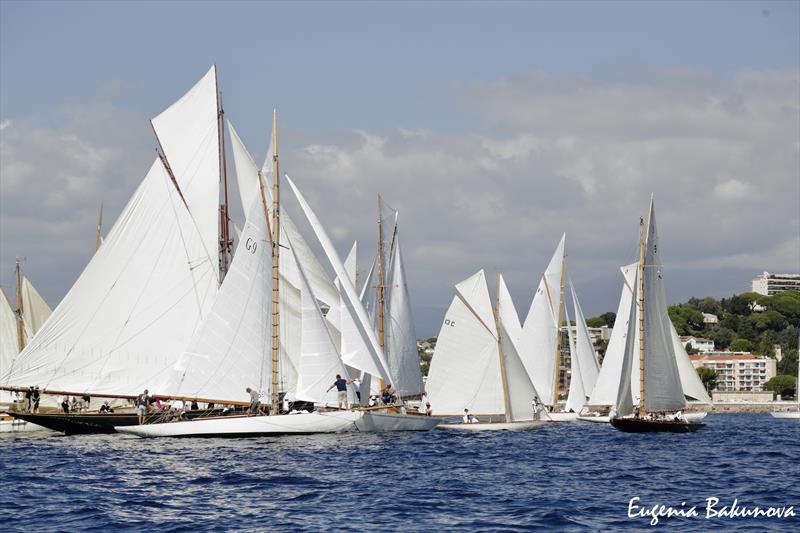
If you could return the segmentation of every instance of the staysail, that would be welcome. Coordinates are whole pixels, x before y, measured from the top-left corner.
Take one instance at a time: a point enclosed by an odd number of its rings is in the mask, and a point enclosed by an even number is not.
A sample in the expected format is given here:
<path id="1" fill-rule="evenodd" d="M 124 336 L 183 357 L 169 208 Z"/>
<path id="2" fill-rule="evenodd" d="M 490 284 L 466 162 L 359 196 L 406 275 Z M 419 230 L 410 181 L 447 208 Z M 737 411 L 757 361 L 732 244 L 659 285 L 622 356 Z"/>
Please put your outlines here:
<path id="1" fill-rule="evenodd" d="M 23 277 L 22 282 L 22 298 L 23 320 L 27 330 L 31 336 L 36 334 L 52 313 L 52 310 L 34 287 L 27 277 Z"/>

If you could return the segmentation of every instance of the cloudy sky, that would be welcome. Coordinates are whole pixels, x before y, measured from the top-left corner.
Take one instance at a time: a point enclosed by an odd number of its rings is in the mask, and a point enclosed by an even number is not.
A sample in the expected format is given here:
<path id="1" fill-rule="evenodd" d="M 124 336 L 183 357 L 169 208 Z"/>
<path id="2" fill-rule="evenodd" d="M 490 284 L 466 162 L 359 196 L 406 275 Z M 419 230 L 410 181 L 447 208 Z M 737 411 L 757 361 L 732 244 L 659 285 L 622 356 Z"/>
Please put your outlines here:
<path id="1" fill-rule="evenodd" d="M 21 257 L 26 274 L 54 307 L 80 273 L 93 252 L 98 205 L 104 203 L 107 230 L 153 161 L 155 140 L 148 122 L 217 63 L 226 114 L 259 161 L 266 151 L 272 108 L 280 113 L 282 169 L 294 177 L 344 253 L 357 238 L 364 253 L 360 267 L 366 270 L 374 249 L 375 193 L 400 210 L 401 230 L 419 337 L 436 334 L 455 283 L 483 267 L 491 280 L 502 271 L 523 318 L 538 280 L 563 231 L 567 233 L 568 266 L 587 316 L 616 309 L 621 279 L 617 267 L 635 259 L 638 219 L 655 193 L 669 301 L 682 301 L 693 295 L 722 297 L 748 289 L 751 277 L 764 270 L 800 273 L 800 2 L 562 3 L 319 3 L 13 2 L 0 2 L 0 282 L 13 289 L 14 258 Z"/>

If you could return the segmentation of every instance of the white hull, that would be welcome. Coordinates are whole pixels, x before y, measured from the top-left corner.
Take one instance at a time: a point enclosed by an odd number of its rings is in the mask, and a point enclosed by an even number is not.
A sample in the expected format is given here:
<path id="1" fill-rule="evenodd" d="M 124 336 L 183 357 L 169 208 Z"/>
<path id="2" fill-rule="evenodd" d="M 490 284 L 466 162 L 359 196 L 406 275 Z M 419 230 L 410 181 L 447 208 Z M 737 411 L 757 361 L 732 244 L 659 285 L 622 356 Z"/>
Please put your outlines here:
<path id="1" fill-rule="evenodd" d="M 161 437 L 249 437 L 297 434 L 334 433 L 356 430 L 355 422 L 359 419 L 361 414 L 353 411 L 333 411 L 267 416 L 233 416 L 198 419 L 188 421 L 116 427 L 117 432 L 146 438 Z"/>
<path id="2" fill-rule="evenodd" d="M 602 415 L 598 416 L 578 416 L 577 419 L 579 421 L 595 423 L 610 423 L 610 417 L 607 415 Z"/>
<path id="3" fill-rule="evenodd" d="M 529 431 L 539 429 L 548 422 L 540 421 L 501 422 L 475 423 L 467 424 L 463 423 L 455 424 L 442 424 L 436 429 L 464 431 Z"/>
<path id="4" fill-rule="evenodd" d="M 779 419 L 800 419 L 800 411 L 796 411 L 792 412 L 771 412 L 772 417 Z"/>
<path id="5" fill-rule="evenodd" d="M 542 415 L 543 419 L 552 422 L 572 422 L 578 420 L 578 414 L 573 412 L 549 412 Z"/>
<path id="6" fill-rule="evenodd" d="M 367 411 L 359 413 L 362 416 L 356 420 L 355 425 L 358 430 L 362 432 L 414 431 L 428 431 L 439 425 L 441 419 L 433 417 L 384 412 Z"/>

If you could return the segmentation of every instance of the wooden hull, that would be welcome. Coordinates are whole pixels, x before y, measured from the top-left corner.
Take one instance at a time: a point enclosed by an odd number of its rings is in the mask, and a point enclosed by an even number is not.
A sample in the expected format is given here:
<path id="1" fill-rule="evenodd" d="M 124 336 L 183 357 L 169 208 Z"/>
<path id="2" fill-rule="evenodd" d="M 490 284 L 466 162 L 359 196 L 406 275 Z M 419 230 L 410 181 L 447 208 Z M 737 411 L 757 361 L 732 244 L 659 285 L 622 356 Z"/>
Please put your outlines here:
<path id="1" fill-rule="evenodd" d="M 639 418 L 612 418 L 610 421 L 613 426 L 620 431 L 634 433 L 664 432 L 679 433 L 685 433 L 694 432 L 706 425 L 698 422 L 666 420 L 651 420 Z"/>
<path id="2" fill-rule="evenodd" d="M 611 418 L 607 415 L 598 415 L 596 416 L 578 416 L 577 420 L 584 422 L 601 423 L 609 423 Z M 684 416 L 689 422 L 700 422 L 707 416 L 708 412 L 694 412 L 692 413 L 685 413 Z"/>
<path id="3" fill-rule="evenodd" d="M 436 429 L 460 431 L 530 431 L 539 429 L 549 422 L 540 420 L 538 421 L 504 422 L 495 422 L 467 424 L 463 423 L 455 424 L 440 424 Z"/>
<path id="4" fill-rule="evenodd" d="M 87 434 L 105 434 L 116 433 L 116 427 L 134 426 L 139 424 L 138 415 L 133 413 L 27 413 L 9 412 L 11 416 L 43 427 L 51 430 L 61 432 L 68 435 Z M 208 411 L 188 411 L 187 415 L 190 419 L 209 414 Z M 147 418 L 152 418 L 158 415 L 150 414 Z"/>
<path id="5" fill-rule="evenodd" d="M 795 411 L 793 412 L 770 412 L 771 416 L 777 419 L 791 419 L 800 420 L 800 411 Z"/>
<path id="6" fill-rule="evenodd" d="M 117 427 L 117 432 L 145 438 L 170 437 L 177 438 L 237 438 L 328 433 L 337 433 L 356 430 L 355 422 L 361 414 L 353 411 L 334 411 L 332 412 L 318 412 L 282 415 L 262 416 L 231 415 L 223 417 L 211 417 L 180 422 L 158 423 L 131 426 Z"/>

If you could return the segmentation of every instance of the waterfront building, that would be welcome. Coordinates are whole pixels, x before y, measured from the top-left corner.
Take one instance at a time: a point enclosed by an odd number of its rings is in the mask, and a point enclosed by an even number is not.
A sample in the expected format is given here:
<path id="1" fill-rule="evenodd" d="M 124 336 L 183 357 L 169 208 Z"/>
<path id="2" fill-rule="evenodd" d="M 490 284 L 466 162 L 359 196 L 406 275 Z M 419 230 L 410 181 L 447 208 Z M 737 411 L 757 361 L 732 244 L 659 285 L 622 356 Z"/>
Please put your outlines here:
<path id="1" fill-rule="evenodd" d="M 717 373 L 717 380 L 716 391 L 741 391 L 758 392 L 763 391 L 763 384 L 776 375 L 776 360 L 771 358 L 747 353 L 715 352 L 704 354 L 690 355 L 690 360 L 695 368 L 703 367 L 714 369 Z"/>
<path id="2" fill-rule="evenodd" d="M 796 274 L 773 274 L 766 271 L 752 280 L 752 291 L 764 295 L 770 296 L 788 290 L 800 291 L 800 275 Z"/>
<path id="3" fill-rule="evenodd" d="M 715 344 L 713 340 L 700 337 L 690 336 L 681 336 L 680 339 L 681 343 L 686 347 L 691 346 L 695 350 L 702 353 L 708 353 L 713 352 L 715 348 Z"/>

